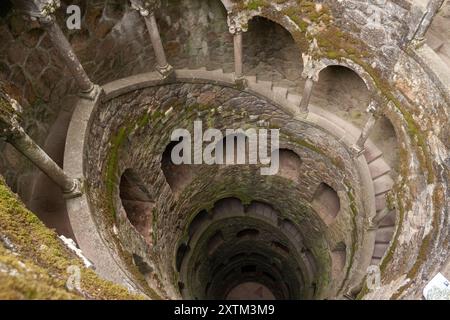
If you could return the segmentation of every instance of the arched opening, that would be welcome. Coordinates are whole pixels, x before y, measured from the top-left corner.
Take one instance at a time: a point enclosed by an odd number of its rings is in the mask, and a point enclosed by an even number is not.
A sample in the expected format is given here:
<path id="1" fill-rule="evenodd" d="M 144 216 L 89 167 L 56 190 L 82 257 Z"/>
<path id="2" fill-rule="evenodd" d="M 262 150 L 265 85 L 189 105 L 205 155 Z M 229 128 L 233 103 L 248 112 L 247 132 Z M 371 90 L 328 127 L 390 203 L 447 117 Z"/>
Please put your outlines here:
<path id="1" fill-rule="evenodd" d="M 152 244 L 153 232 L 153 209 L 155 204 L 146 187 L 137 174 L 131 169 L 126 169 L 121 177 L 119 186 L 120 194 L 120 198 L 128 220 L 131 224 L 144 238 L 148 244 Z"/>
<path id="2" fill-rule="evenodd" d="M 246 213 L 255 215 L 263 217 L 266 220 L 268 220 L 274 224 L 276 224 L 277 223 L 279 214 L 278 213 L 271 205 L 258 201 L 252 201 L 250 205 L 245 209 Z"/>
<path id="3" fill-rule="evenodd" d="M 301 159 L 298 154 L 291 150 L 287 149 L 279 149 L 279 175 L 285 178 L 293 181 L 299 183 L 299 177 L 302 163 Z"/>
<path id="4" fill-rule="evenodd" d="M 289 248 L 285 245 L 277 241 L 272 241 L 271 244 L 273 247 L 282 252 L 285 254 L 289 254 L 290 252 Z"/>
<path id="5" fill-rule="evenodd" d="M 244 229 L 238 232 L 236 235 L 237 238 L 243 238 L 245 237 L 254 238 L 258 236 L 260 232 L 256 229 L 252 229 L 249 228 L 245 229 Z"/>
<path id="6" fill-rule="evenodd" d="M 331 255 L 332 269 L 331 267 L 332 278 L 334 279 L 338 278 L 344 269 L 346 262 L 346 247 L 344 243 L 339 243 L 335 248 L 335 249 L 331 251 Z"/>
<path id="7" fill-rule="evenodd" d="M 317 189 L 315 193 L 311 204 L 313 208 L 319 215 L 327 225 L 331 224 L 337 216 L 340 210 L 340 200 L 338 195 L 336 191 L 326 183 L 321 183 Z"/>
<path id="8" fill-rule="evenodd" d="M 185 68 L 194 69 L 205 67 L 210 70 L 223 69 L 228 72 L 233 72 L 233 45 L 232 36 L 229 32 L 227 21 L 227 11 L 223 3 L 219 0 L 204 0 L 176 1 L 162 0 L 162 8 L 158 14 L 158 20 L 165 49 L 172 65 L 176 68 Z"/>
<path id="9" fill-rule="evenodd" d="M 301 75 L 303 70 L 301 53 L 292 36 L 284 27 L 273 21 L 263 17 L 257 16 L 249 21 L 249 27 L 248 32 L 244 33 L 243 44 L 244 42 L 244 74 L 257 77 L 258 81 L 272 81 L 276 87 L 285 87 L 291 92 L 300 93 L 303 87 Z"/>
<path id="10" fill-rule="evenodd" d="M 195 217 L 191 222 L 189 226 L 189 236 L 192 237 L 201 226 L 209 219 L 208 216 L 208 212 L 205 210 L 203 210 L 195 216 Z"/>
<path id="11" fill-rule="evenodd" d="M 2 0 L 0 4 L 0 18 L 3 18 L 7 16 L 11 11 L 13 6 L 10 0 Z"/>
<path id="12" fill-rule="evenodd" d="M 384 116 L 380 116 L 378 119 L 370 136 L 370 140 L 377 146 L 383 154 L 383 160 L 389 165 L 390 175 L 394 180 L 398 174 L 399 166 L 399 147 L 397 138 L 395 130 L 391 122 L 388 118 Z"/>
<path id="13" fill-rule="evenodd" d="M 186 255 L 189 250 L 189 246 L 187 244 L 183 243 L 178 247 L 178 249 L 176 255 L 176 260 L 175 262 L 176 266 L 176 270 L 179 272 L 181 270 L 181 266 Z"/>
<path id="14" fill-rule="evenodd" d="M 303 247 L 304 241 L 303 237 L 301 233 L 297 227 L 291 220 L 287 219 L 283 219 L 279 224 L 282 230 L 287 233 L 292 240 L 295 245 L 299 247 Z"/>
<path id="15" fill-rule="evenodd" d="M 344 66 L 335 65 L 331 65 L 321 71 L 318 83 L 314 87 L 311 99 L 311 103 L 334 114 L 361 129 L 364 125 L 366 120 L 366 109 L 370 102 L 370 93 L 363 79 L 353 70 Z"/>
<path id="16" fill-rule="evenodd" d="M 178 144 L 183 142 L 183 137 L 178 141 L 172 141 L 166 148 L 162 155 L 161 164 L 161 168 L 168 184 L 175 195 L 178 196 L 188 184 L 192 181 L 193 177 L 192 166 L 188 164 L 175 164 L 172 160 L 172 151 Z M 181 151 L 179 156 L 183 156 L 183 151 Z"/>
<path id="17" fill-rule="evenodd" d="M 225 241 L 224 237 L 221 231 L 219 231 L 216 233 L 209 239 L 207 247 L 208 255 L 212 255 L 218 248 L 221 244 L 222 245 Z"/>

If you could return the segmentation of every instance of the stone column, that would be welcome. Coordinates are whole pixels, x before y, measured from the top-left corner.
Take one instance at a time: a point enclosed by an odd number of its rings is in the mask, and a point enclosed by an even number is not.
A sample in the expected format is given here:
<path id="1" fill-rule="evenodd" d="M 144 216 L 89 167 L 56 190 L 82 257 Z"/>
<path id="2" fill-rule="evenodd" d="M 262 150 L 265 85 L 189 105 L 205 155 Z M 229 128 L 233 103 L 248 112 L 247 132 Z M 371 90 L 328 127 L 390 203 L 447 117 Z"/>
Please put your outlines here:
<path id="1" fill-rule="evenodd" d="M 309 104 L 312 93 L 312 92 L 314 85 L 314 81 L 311 77 L 307 77 L 306 80 L 303 92 L 302 97 L 299 108 L 301 113 L 308 113 L 309 111 Z"/>
<path id="2" fill-rule="evenodd" d="M 319 79 L 319 72 L 326 66 L 322 62 L 315 60 L 309 55 L 303 53 L 303 62 L 304 66 L 302 76 L 306 80 L 304 88 L 302 97 L 299 108 L 300 114 L 307 114 L 309 111 L 309 105 L 314 85 Z"/>
<path id="3" fill-rule="evenodd" d="M 93 83 L 89 78 L 73 50 L 70 44 L 57 23 L 54 14 L 60 6 L 60 0 L 19 0 L 15 2 L 17 8 L 28 16 L 33 20 L 38 20 L 49 36 L 52 43 L 64 61 L 66 65 L 75 79 L 81 91 L 81 95 L 88 98 L 93 99 L 97 96 L 101 89 Z"/>
<path id="4" fill-rule="evenodd" d="M 27 135 L 19 123 L 19 117 L 18 113 L 21 109 L 17 102 L 1 91 L 0 92 L 0 136 L 14 147 L 42 171 L 61 188 L 64 194 L 68 198 L 79 197 L 82 193 L 82 185 L 81 180 L 69 177 L 32 139 Z"/>
<path id="5" fill-rule="evenodd" d="M 130 0 L 133 9 L 137 10 L 144 19 L 146 26 L 148 30 L 157 61 L 156 70 L 165 78 L 172 74 L 174 68 L 168 63 L 158 27 L 154 13 L 155 10 L 159 8 L 160 4 L 160 0 Z"/>
<path id="6" fill-rule="evenodd" d="M 233 37 L 234 47 L 234 57 L 235 71 L 235 75 L 236 81 L 241 80 L 244 78 L 243 67 L 243 36 L 242 32 L 236 32 Z"/>
<path id="7" fill-rule="evenodd" d="M 352 148 L 356 154 L 358 156 L 365 151 L 365 144 L 373 130 L 374 127 L 378 119 L 377 109 L 377 103 L 374 101 L 372 101 L 369 106 L 367 110 L 368 114 L 369 112 L 369 117 L 364 126 L 358 139 Z"/>
<path id="8" fill-rule="evenodd" d="M 421 19 L 417 19 L 419 23 L 413 33 L 409 38 L 409 40 L 414 40 L 418 42 L 424 42 L 426 33 L 431 25 L 434 18 L 445 3 L 445 0 L 429 0 L 426 8 Z"/>
<path id="9" fill-rule="evenodd" d="M 245 87 L 246 85 L 243 68 L 243 32 L 248 32 L 248 17 L 243 13 L 234 14 L 233 12 L 228 12 L 228 18 L 229 32 L 233 35 L 234 49 L 235 80 L 236 84 L 240 87 Z"/>

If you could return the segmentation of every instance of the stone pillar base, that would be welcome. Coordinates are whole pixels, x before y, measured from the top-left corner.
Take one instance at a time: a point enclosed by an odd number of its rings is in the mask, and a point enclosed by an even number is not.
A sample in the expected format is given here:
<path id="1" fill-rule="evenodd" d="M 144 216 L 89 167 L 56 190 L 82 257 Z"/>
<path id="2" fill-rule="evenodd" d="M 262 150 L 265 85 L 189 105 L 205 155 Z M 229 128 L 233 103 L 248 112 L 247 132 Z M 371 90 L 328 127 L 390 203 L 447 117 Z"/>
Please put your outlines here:
<path id="1" fill-rule="evenodd" d="M 84 187 L 83 181 L 80 179 L 74 179 L 74 184 L 72 189 L 68 191 L 63 191 L 63 195 L 65 199 L 72 199 L 77 198 L 83 195 L 83 191 Z"/>
<path id="2" fill-rule="evenodd" d="M 362 153 L 364 153 L 366 149 L 360 147 L 355 144 L 356 145 L 351 146 L 351 149 L 352 155 L 354 158 L 358 158 L 360 156 L 364 154 Z"/>
<path id="3" fill-rule="evenodd" d="M 247 88 L 247 81 L 245 77 L 243 76 L 238 76 L 240 77 L 235 77 L 235 81 L 236 87 L 240 90 L 245 90 L 243 89 Z"/>
<path id="4" fill-rule="evenodd" d="M 156 66 L 156 69 L 164 79 L 168 78 L 174 73 L 174 69 L 170 64 L 166 64 L 168 65 L 162 67 L 160 66 Z"/>
<path id="5" fill-rule="evenodd" d="M 91 89 L 90 90 L 85 92 L 81 92 L 78 94 L 81 98 L 94 101 L 95 100 L 100 96 L 103 91 L 103 89 L 98 85 L 93 85 Z"/>

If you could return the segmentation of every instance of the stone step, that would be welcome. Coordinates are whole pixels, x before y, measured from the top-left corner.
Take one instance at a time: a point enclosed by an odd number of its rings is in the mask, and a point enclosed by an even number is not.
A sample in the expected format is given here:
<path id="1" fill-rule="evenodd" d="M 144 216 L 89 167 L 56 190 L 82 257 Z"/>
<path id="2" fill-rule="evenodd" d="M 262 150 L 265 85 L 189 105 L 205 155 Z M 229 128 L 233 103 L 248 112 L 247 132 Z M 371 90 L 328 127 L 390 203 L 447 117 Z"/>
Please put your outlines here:
<path id="1" fill-rule="evenodd" d="M 371 265 L 379 265 L 381 263 L 381 259 L 379 258 L 373 258 L 372 256 Z"/>
<path id="2" fill-rule="evenodd" d="M 396 212 L 394 209 L 387 214 L 381 222 L 380 221 L 379 227 L 388 227 L 395 226 L 396 224 Z"/>
<path id="3" fill-rule="evenodd" d="M 391 240 L 393 236 L 395 231 L 395 227 L 394 226 L 391 226 L 387 227 L 379 227 L 376 233 L 375 243 L 381 243 L 388 244 Z"/>
<path id="4" fill-rule="evenodd" d="M 273 96 L 278 100 L 286 100 L 288 95 L 288 89 L 283 87 L 272 87 Z"/>
<path id="5" fill-rule="evenodd" d="M 262 86 L 263 87 L 269 89 L 267 90 L 272 90 L 273 88 L 273 83 L 270 81 L 261 80 L 257 80 L 258 85 Z"/>
<path id="6" fill-rule="evenodd" d="M 378 195 L 387 193 L 392 187 L 394 183 L 394 182 L 390 176 L 389 175 L 385 175 L 373 180 L 375 195 Z"/>
<path id="7" fill-rule="evenodd" d="M 389 246 L 389 244 L 377 243 L 376 243 L 374 247 L 374 251 L 372 257 L 373 258 L 377 259 L 381 259 L 384 255 Z"/>
<path id="8" fill-rule="evenodd" d="M 376 210 L 377 212 L 383 210 L 385 208 L 387 204 L 386 199 L 386 194 L 382 194 L 375 196 L 375 200 Z"/>
<path id="9" fill-rule="evenodd" d="M 216 70 L 210 71 L 210 72 L 217 81 L 226 82 L 232 82 L 234 78 L 234 75 L 231 73 L 225 73 L 222 69 L 218 69 Z"/>
<path id="10" fill-rule="evenodd" d="M 247 82 L 249 88 L 254 91 L 264 96 L 266 96 L 270 98 L 272 98 L 272 84 L 271 82 L 263 81 L 259 81 L 257 82 Z"/>
<path id="11" fill-rule="evenodd" d="M 257 77 L 258 76 L 247 76 L 244 78 L 246 78 L 248 83 L 254 84 L 258 82 Z"/>
<path id="12" fill-rule="evenodd" d="M 389 173 L 391 169 L 388 164 L 384 161 L 384 159 L 380 157 L 369 164 L 369 169 L 373 180 L 378 178 L 384 175 Z"/>
<path id="13" fill-rule="evenodd" d="M 300 104 L 301 100 L 301 96 L 296 94 L 290 93 L 288 93 L 287 100 L 291 103 L 298 107 Z"/>
<path id="14" fill-rule="evenodd" d="M 382 152 L 377 148 L 366 147 L 366 148 L 364 152 L 364 155 L 368 164 L 369 164 L 382 157 Z"/>

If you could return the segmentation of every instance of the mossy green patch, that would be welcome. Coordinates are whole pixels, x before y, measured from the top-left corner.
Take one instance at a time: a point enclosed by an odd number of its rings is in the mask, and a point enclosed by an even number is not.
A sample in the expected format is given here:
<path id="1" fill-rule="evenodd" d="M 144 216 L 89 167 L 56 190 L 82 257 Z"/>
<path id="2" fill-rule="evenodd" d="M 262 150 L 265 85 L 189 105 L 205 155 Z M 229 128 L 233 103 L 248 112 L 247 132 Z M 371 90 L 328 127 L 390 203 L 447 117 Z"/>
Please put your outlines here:
<path id="1" fill-rule="evenodd" d="M 358 209 L 357 207 L 353 189 L 347 181 L 345 183 L 347 190 L 347 195 L 349 202 L 350 210 L 351 214 L 352 230 L 352 242 L 350 250 L 350 255 L 348 260 L 350 262 L 346 270 L 345 276 L 341 286 L 338 292 L 339 294 L 343 289 L 345 283 L 349 276 L 354 261 L 354 257 L 357 249 L 358 233 L 356 218 L 358 215 Z"/>
<path id="2" fill-rule="evenodd" d="M 8 249 L 0 245 L 0 295 L 7 299 L 81 299 L 85 298 L 92 299 L 140 299 L 144 297 L 130 294 L 127 289 L 99 278 L 92 269 L 86 269 L 83 264 L 58 238 L 57 234 L 46 227 L 32 212 L 28 211 L 17 197 L 9 189 L 0 176 L 0 235 L 4 242 L 7 238 Z M 81 271 L 81 292 L 69 292 L 65 287 L 68 277 L 67 270 L 68 266 L 78 266 Z M 3 272 L 4 268 L 10 272 Z"/>

